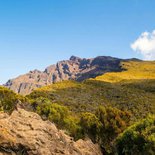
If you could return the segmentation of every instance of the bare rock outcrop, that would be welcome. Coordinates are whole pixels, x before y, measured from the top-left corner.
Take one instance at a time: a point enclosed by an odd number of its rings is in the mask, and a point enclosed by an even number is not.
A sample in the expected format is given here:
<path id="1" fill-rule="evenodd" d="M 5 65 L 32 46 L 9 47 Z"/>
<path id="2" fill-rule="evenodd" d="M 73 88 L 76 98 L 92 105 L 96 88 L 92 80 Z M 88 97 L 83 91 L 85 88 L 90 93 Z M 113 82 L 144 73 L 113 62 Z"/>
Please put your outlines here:
<path id="1" fill-rule="evenodd" d="M 90 140 L 84 141 L 85 140 L 80 140 L 76 142 L 73 141 L 71 137 L 67 136 L 63 131 L 58 130 L 54 124 L 48 121 L 43 121 L 40 117 L 40 116 L 35 113 L 26 111 L 23 109 L 19 109 L 15 111 L 10 115 L 10 116 L 2 112 L 0 114 L 0 155 L 55 155 L 100 155 L 102 154 L 100 150 L 98 145 L 93 144 Z"/>
<path id="2" fill-rule="evenodd" d="M 31 71 L 28 73 L 24 75 L 22 75 L 14 79 L 8 81 L 4 86 L 8 87 L 9 88 L 15 92 L 24 95 L 31 93 L 34 89 L 47 85 L 57 82 L 65 80 L 74 80 L 81 81 L 89 78 L 93 78 L 104 73 L 112 71 L 121 71 L 120 63 L 121 59 L 110 57 L 102 56 L 90 59 L 81 58 L 73 56 L 68 60 L 61 61 L 54 65 L 52 65 L 46 68 L 43 72 L 37 70 Z"/>

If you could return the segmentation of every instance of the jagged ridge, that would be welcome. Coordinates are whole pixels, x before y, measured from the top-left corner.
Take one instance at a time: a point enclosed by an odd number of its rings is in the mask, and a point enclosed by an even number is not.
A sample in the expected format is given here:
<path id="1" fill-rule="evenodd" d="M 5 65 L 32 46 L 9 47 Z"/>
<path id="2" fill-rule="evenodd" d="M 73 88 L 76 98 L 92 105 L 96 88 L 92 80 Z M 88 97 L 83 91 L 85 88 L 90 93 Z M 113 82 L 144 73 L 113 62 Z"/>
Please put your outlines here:
<path id="1" fill-rule="evenodd" d="M 31 93 L 34 89 L 50 84 L 61 81 L 66 80 L 74 80 L 81 81 L 89 78 L 93 78 L 104 73 L 113 71 L 113 72 L 117 71 L 121 71 L 120 63 L 122 59 L 110 57 L 108 56 L 101 56 L 94 58 L 89 59 L 81 58 L 74 56 L 70 56 L 72 57 L 68 60 L 61 61 L 54 65 L 52 65 L 46 68 L 43 72 L 38 70 L 31 71 L 28 73 L 24 75 L 22 75 L 14 79 L 10 80 L 5 84 L 3 85 L 9 88 L 15 92 L 24 95 Z"/>

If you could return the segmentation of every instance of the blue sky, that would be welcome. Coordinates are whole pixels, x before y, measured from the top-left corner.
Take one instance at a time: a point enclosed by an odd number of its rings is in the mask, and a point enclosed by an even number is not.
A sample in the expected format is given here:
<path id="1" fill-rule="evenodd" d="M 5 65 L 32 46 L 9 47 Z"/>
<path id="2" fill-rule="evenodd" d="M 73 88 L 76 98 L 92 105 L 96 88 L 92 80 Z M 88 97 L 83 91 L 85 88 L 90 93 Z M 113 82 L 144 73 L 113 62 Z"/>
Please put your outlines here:
<path id="1" fill-rule="evenodd" d="M 27 72 L 36 68 L 42 70 L 47 66 L 54 63 L 59 60 L 67 59 L 72 55 L 89 58 L 90 57 L 94 57 L 100 55 L 107 55 L 124 58 L 128 58 L 133 57 L 142 58 L 141 55 L 133 51 L 130 46 L 142 32 L 149 31 L 153 31 L 155 28 L 155 0 L 4 0 L 0 2 L 0 54 L 1 58 L 0 67 L 0 83 L 3 83 L 10 79 Z"/>

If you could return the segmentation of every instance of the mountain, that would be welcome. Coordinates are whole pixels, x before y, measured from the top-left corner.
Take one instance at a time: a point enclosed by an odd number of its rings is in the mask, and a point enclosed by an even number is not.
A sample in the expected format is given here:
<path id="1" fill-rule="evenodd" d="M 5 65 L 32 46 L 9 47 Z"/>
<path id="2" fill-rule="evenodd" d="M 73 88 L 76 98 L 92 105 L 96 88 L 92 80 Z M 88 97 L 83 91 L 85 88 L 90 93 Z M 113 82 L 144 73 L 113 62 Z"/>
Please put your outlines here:
<path id="1" fill-rule="evenodd" d="M 35 113 L 26 111 L 23 109 L 18 108 L 20 109 L 15 110 L 11 115 L 1 112 L 0 115 L 0 125 L 1 123 L 0 132 L 0 154 L 3 155 L 8 155 L 12 154 L 19 155 L 70 155 L 101 155 L 101 152 L 99 146 L 92 143 L 91 140 L 79 140 L 76 142 L 73 141 L 71 137 L 67 136 L 63 131 L 57 129 L 55 125 L 52 123 L 48 121 L 43 121 L 40 117 L 40 116 Z"/>
<path id="2" fill-rule="evenodd" d="M 69 107 L 73 112 L 77 113 L 85 111 L 91 112 L 95 110 L 99 105 L 106 105 L 118 108 L 122 110 L 127 110 L 133 114 L 133 120 L 140 118 L 146 117 L 148 113 L 155 113 L 155 61 L 135 61 L 128 60 L 130 61 L 121 61 L 119 65 L 121 66 L 122 72 L 109 72 L 91 79 L 88 79 L 81 82 L 73 81 L 70 80 L 68 81 L 57 82 L 57 83 L 40 88 L 27 95 L 28 98 L 37 100 L 36 99 L 41 97 L 49 99 L 51 102 L 56 103 L 62 104 Z"/>
<path id="3" fill-rule="evenodd" d="M 59 64 L 68 63 L 76 64 L 78 68 L 76 71 L 80 70 L 78 75 L 74 73 L 71 69 L 74 65 L 69 65 L 68 70 L 76 76 L 73 79 L 72 74 L 65 79 L 64 67 L 59 67 L 63 76 L 60 77 L 58 81 L 49 81 L 48 83 L 44 83 L 46 78 L 51 76 L 55 70 L 50 70 L 51 66 L 46 68 L 44 72 L 36 70 L 32 72 L 30 77 L 25 75 L 13 80 L 22 84 L 27 80 L 29 85 L 31 81 L 34 84 L 32 89 L 22 88 L 22 92 L 18 93 L 29 94 L 24 96 L 17 94 L 5 87 L 0 87 L 0 110 L 11 114 L 10 117 L 7 113 L 0 112 L 0 122 L 2 131 L 0 133 L 0 142 L 0 153 L 5 151 L 10 151 L 15 154 L 22 154 L 21 150 L 26 154 L 31 154 L 35 152 L 38 154 L 42 151 L 46 151 L 48 153 L 52 148 L 52 153 L 64 154 L 83 154 L 91 152 L 94 154 L 100 154 L 98 147 L 99 146 L 92 144 L 97 142 L 101 149 L 103 154 L 123 154 L 123 151 L 127 148 L 132 151 L 145 150 L 146 154 L 154 153 L 154 130 L 152 130 L 154 126 L 154 116 L 152 117 L 155 113 L 155 61 L 142 61 L 135 59 L 126 59 L 126 60 L 108 57 L 99 57 L 92 59 L 88 59 L 87 67 L 81 70 L 80 64 L 84 59 L 73 57 L 69 60 L 58 62 Z M 36 89 L 39 82 L 34 80 L 38 78 L 38 74 L 41 75 L 40 88 Z M 135 131 L 137 132 L 137 136 L 133 138 Z M 134 126 L 139 122 L 138 129 Z M 88 139 L 92 139 L 87 141 L 80 139 Z M 128 144 L 131 138 L 133 142 Z M 141 129 L 144 134 L 141 136 Z M 121 144 L 125 142 L 125 147 Z M 73 153 L 68 153 L 68 151 L 73 151 Z M 58 129 L 55 130 L 55 124 Z M 69 138 L 73 137 L 74 141 Z M 128 132 L 133 133 L 127 135 Z M 65 135 L 62 131 L 61 130 L 65 131 Z M 51 139 L 49 133 L 52 133 L 51 136 Z M 42 117 L 40 118 L 37 114 L 38 114 Z M 74 150 L 80 151 L 78 153 Z M 55 138 L 55 132 L 57 136 Z M 52 73 L 51 75 L 47 73 Z"/>
<path id="4" fill-rule="evenodd" d="M 94 140 L 98 142 L 103 150 L 103 154 L 117 154 L 114 148 L 118 145 L 114 145 L 118 136 L 122 134 L 128 126 L 133 125 L 138 121 L 144 118 L 145 119 L 149 115 L 155 114 L 155 61 L 124 60 L 119 63 L 121 70 L 122 71 L 108 72 L 95 78 L 87 79 L 81 82 L 71 80 L 58 82 L 47 86 L 42 87 L 33 91 L 33 92 L 26 96 L 31 102 L 33 109 L 44 118 L 55 121 L 54 122 L 61 128 L 68 130 L 70 134 L 77 138 L 77 135 L 81 134 L 81 130 L 79 133 L 79 128 L 82 129 L 82 136 L 88 135 L 94 143 Z M 127 147 L 134 149 L 135 145 L 139 147 L 142 145 L 136 142 L 141 141 L 141 139 L 145 139 L 145 136 L 139 135 L 139 139 L 134 139 L 135 143 L 129 144 L 127 142 Z M 147 147 L 145 155 L 150 153 L 154 148 L 154 131 L 150 132 L 150 134 L 153 138 L 151 144 L 151 149 Z M 68 118 L 65 108 L 68 108 L 72 115 Z M 123 144 L 117 148 L 117 149 L 122 151 L 126 149 Z M 128 139 L 133 139 L 132 135 L 128 134 Z M 149 144 L 151 143 L 147 140 L 142 140 Z M 123 142 L 126 138 L 126 134 L 124 134 Z M 142 146 L 143 150 L 145 147 L 144 143 Z M 60 126 L 58 122 L 62 122 Z M 61 114 L 65 117 L 60 117 Z M 137 148 L 134 150 L 138 150 Z"/>
<path id="5" fill-rule="evenodd" d="M 43 72 L 38 70 L 31 71 L 28 73 L 24 75 L 22 75 L 14 79 L 10 80 L 5 84 L 4 85 L 12 90 L 17 93 L 24 95 L 31 93 L 34 89 L 47 85 L 57 82 L 65 80 L 71 80 L 82 81 L 89 78 L 93 78 L 99 75 L 101 75 L 107 72 L 111 72 L 121 71 L 120 62 L 123 60 L 121 59 L 111 57 L 101 56 L 94 58 L 89 59 L 81 58 L 75 56 L 71 56 L 70 60 L 65 60 L 61 61 L 54 65 L 48 66 Z"/>

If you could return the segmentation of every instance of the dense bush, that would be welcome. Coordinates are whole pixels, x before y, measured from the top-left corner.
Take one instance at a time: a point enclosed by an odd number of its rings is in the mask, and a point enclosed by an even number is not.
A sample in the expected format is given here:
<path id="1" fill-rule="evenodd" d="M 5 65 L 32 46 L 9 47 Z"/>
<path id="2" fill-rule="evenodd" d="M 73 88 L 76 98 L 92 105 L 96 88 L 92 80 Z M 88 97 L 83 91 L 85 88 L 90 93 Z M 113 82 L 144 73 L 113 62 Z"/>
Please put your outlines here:
<path id="1" fill-rule="evenodd" d="M 114 141 L 116 137 L 128 127 L 130 122 L 130 117 L 131 117 L 130 113 L 123 111 L 120 110 L 115 108 L 110 107 L 106 107 L 100 106 L 96 112 L 96 115 L 100 121 L 102 125 L 100 132 L 100 144 L 105 151 L 106 149 L 106 152 L 110 153 L 112 152 L 113 144 Z"/>
<path id="2" fill-rule="evenodd" d="M 125 129 L 126 129 L 127 126 L 129 126 L 130 116 L 131 116 L 130 113 L 123 111 L 120 110 L 115 108 L 109 107 L 100 106 L 97 110 L 96 113 L 96 115 L 102 124 L 102 133 L 106 135 L 106 140 L 107 138 L 107 134 L 109 138 L 109 140 L 114 138 L 115 137 Z"/>
<path id="3" fill-rule="evenodd" d="M 113 144 L 114 141 L 117 136 L 122 132 L 129 126 L 130 118 L 130 114 L 127 112 L 122 111 L 115 108 L 109 107 L 100 106 L 96 111 L 96 113 L 95 114 L 89 113 L 87 112 L 82 114 L 80 122 L 80 125 L 84 134 L 84 136 L 88 135 L 94 142 L 98 142 L 104 150 L 108 153 L 112 152 Z"/>
<path id="4" fill-rule="evenodd" d="M 154 155 L 155 153 L 155 116 L 149 116 L 149 117 L 137 123 L 136 123 L 127 129 L 117 138 L 116 143 L 116 151 L 118 155 Z"/>
<path id="5" fill-rule="evenodd" d="M 56 124 L 59 129 L 63 129 L 67 131 L 66 132 L 77 139 L 80 134 L 80 127 L 78 125 L 78 120 L 74 115 L 74 118 L 72 114 L 66 106 L 60 105 L 56 103 L 52 103 L 51 101 L 46 98 L 41 97 L 39 98 L 38 98 L 32 102 L 32 106 L 35 112 L 36 112 L 40 115 L 41 115 L 43 119 L 47 119 Z"/>
<path id="6" fill-rule="evenodd" d="M 102 146 L 102 148 L 108 152 L 112 152 L 113 142 L 118 135 L 126 129 L 129 125 L 130 118 L 130 114 L 129 113 L 115 108 L 103 106 L 99 106 L 94 113 L 88 112 L 84 112 L 76 114 L 70 111 L 67 107 L 68 106 L 60 105 L 62 104 L 53 103 L 49 100 L 48 99 L 43 97 L 39 97 L 32 102 L 33 109 L 45 119 L 47 119 L 56 124 L 58 128 L 63 129 L 67 131 L 69 135 L 73 136 L 76 140 L 80 138 L 84 138 L 89 137 L 93 142 L 98 143 Z"/>
<path id="7" fill-rule="evenodd" d="M 98 142 L 99 140 L 100 133 L 101 127 L 102 125 L 100 121 L 96 116 L 96 115 L 91 113 L 85 112 L 87 113 L 83 113 L 81 116 L 80 123 L 81 128 L 82 126 L 82 131 L 85 137 L 86 136 L 88 135 L 93 141 L 94 142 Z"/>
<path id="8" fill-rule="evenodd" d="M 4 87 L 0 87 L 0 111 L 4 111 L 10 113 L 16 108 L 16 104 L 19 102 L 24 102 L 22 103 L 26 102 L 27 99 L 21 96 L 16 94 L 12 91 Z"/>

